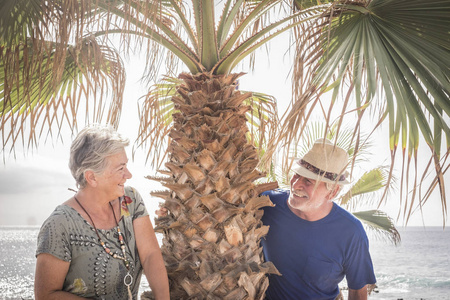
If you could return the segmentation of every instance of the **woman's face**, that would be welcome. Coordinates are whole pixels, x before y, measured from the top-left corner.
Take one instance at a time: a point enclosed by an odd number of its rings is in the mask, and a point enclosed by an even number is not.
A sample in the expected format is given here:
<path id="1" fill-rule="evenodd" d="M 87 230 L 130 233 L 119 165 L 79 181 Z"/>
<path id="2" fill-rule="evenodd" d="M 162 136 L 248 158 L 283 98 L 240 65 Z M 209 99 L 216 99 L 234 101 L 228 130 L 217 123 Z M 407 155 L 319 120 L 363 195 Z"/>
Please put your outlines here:
<path id="1" fill-rule="evenodd" d="M 108 195 L 112 200 L 124 195 L 124 185 L 127 179 L 130 179 L 132 176 L 127 167 L 128 159 L 125 150 L 124 150 L 117 154 L 113 155 L 106 158 L 107 162 L 107 166 L 103 173 L 97 176 L 97 187 L 103 189 L 104 193 Z"/>

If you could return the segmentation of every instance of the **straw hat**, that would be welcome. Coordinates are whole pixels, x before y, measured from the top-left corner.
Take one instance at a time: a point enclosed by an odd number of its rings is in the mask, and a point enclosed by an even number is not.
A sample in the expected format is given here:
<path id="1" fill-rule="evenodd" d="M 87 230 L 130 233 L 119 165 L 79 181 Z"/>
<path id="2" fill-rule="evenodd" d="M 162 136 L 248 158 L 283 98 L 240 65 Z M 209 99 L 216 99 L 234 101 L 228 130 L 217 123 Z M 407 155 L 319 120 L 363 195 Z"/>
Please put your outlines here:
<path id="1" fill-rule="evenodd" d="M 327 139 L 317 139 L 310 151 L 304 155 L 304 157 L 298 160 L 293 167 L 292 171 L 303 177 L 315 180 L 343 185 L 350 183 L 347 179 L 349 173 L 345 170 L 347 166 L 349 158 L 347 152 L 343 149 L 335 145 Z"/>

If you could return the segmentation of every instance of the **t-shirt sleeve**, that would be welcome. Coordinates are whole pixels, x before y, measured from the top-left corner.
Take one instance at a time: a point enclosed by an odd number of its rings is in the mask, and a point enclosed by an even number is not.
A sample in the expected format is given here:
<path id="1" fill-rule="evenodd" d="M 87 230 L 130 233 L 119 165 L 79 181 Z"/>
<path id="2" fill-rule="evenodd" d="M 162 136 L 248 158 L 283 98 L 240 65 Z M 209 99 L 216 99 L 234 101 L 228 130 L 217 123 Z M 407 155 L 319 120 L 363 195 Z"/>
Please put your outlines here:
<path id="1" fill-rule="evenodd" d="M 369 250 L 369 244 L 367 236 L 362 228 L 359 233 L 354 236 L 351 245 L 350 250 L 347 256 L 346 272 L 346 276 L 348 287 L 351 289 L 357 290 L 362 288 L 368 284 L 373 284 L 377 282 L 375 276 L 372 262 Z"/>
<path id="2" fill-rule="evenodd" d="M 128 197 L 132 201 L 128 200 L 127 202 L 130 213 L 132 217 L 132 221 L 140 217 L 147 216 L 149 215 L 146 208 L 143 200 L 141 196 L 137 190 L 131 187 L 127 187 L 125 195 L 125 197 Z M 127 200 L 126 198 L 124 199 Z"/>
<path id="3" fill-rule="evenodd" d="M 70 245 L 69 238 L 66 228 L 65 223 L 65 219 L 64 215 L 55 210 L 49 218 L 45 221 L 40 230 L 37 240 L 37 244 L 36 257 L 40 254 L 47 253 L 67 262 L 70 262 L 72 258 Z"/>

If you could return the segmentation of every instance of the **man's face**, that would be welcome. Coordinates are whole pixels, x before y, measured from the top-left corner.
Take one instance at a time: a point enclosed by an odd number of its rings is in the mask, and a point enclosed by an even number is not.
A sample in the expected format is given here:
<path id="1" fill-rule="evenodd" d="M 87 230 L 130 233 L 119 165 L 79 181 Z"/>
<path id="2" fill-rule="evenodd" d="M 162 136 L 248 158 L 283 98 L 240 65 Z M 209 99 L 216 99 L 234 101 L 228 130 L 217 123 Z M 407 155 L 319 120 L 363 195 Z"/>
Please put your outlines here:
<path id="1" fill-rule="evenodd" d="M 288 201 L 289 205 L 294 209 L 304 213 L 315 212 L 320 211 L 322 208 L 325 209 L 329 208 L 331 201 L 331 191 L 327 190 L 326 183 L 322 181 L 318 181 L 303 177 L 297 174 L 294 174 L 291 179 L 290 195 Z"/>

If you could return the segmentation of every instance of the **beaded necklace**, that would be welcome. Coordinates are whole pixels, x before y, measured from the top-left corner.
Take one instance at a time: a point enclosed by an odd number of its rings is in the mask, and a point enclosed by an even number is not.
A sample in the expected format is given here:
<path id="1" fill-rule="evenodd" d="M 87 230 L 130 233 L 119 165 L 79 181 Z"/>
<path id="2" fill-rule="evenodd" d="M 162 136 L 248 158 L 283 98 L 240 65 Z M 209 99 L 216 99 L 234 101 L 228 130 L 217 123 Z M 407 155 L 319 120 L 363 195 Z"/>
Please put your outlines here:
<path id="1" fill-rule="evenodd" d="M 122 260 L 124 262 L 125 266 L 128 271 L 124 279 L 124 283 L 128 290 L 129 298 L 131 300 L 132 298 L 130 287 L 133 281 L 133 277 L 130 273 L 130 263 L 127 259 L 126 255 L 124 238 L 123 237 L 112 205 L 109 201 L 109 204 L 113 213 L 114 218 L 117 228 L 118 237 L 123 256 L 112 252 L 106 245 L 102 240 L 100 236 L 93 220 L 89 214 L 74 195 L 74 199 L 83 210 L 89 218 L 95 230 L 97 236 L 101 245 L 104 249 L 106 253 L 113 257 L 113 258 Z"/>

